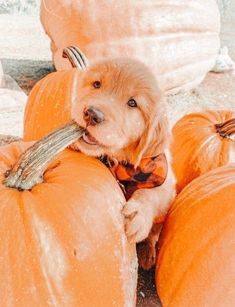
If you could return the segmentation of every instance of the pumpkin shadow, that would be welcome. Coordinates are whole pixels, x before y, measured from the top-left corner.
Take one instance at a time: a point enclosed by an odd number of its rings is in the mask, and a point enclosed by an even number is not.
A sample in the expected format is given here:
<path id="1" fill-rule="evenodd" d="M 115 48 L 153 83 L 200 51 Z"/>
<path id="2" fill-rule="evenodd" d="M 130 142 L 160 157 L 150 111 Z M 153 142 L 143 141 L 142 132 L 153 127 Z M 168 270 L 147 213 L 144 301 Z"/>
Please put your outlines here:
<path id="1" fill-rule="evenodd" d="M 139 267 L 138 274 L 137 296 L 137 307 L 160 307 L 162 306 L 158 297 L 156 293 L 155 280 L 155 268 L 150 269 L 152 270 L 146 271 L 142 269 L 140 268 Z"/>
<path id="2" fill-rule="evenodd" d="M 30 91 L 37 81 L 41 79 L 51 72 L 55 71 L 55 68 L 51 61 L 44 61 L 26 60 L 10 59 L 4 58 L 0 60 L 3 68 L 3 71 L 5 75 L 10 75 L 18 84 L 27 95 Z"/>

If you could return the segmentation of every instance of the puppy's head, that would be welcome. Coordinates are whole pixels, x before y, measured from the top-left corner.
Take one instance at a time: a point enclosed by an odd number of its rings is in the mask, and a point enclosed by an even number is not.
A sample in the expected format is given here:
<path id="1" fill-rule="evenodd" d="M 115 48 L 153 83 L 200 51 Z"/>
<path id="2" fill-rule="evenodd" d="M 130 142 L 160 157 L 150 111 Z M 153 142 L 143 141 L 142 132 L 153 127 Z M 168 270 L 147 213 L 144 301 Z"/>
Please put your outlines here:
<path id="1" fill-rule="evenodd" d="M 86 128 L 86 132 L 80 140 L 76 143 L 76 147 L 83 153 L 93 156 L 107 155 L 120 161 L 125 160 L 137 165 L 142 157 L 155 155 L 164 149 L 166 138 L 167 129 L 165 115 L 165 110 L 161 94 L 158 88 L 157 83 L 153 75 L 147 67 L 140 62 L 129 59 L 116 59 L 94 64 L 83 72 L 78 87 L 78 95 L 77 102 L 72 105 L 72 117 L 82 126 Z"/>

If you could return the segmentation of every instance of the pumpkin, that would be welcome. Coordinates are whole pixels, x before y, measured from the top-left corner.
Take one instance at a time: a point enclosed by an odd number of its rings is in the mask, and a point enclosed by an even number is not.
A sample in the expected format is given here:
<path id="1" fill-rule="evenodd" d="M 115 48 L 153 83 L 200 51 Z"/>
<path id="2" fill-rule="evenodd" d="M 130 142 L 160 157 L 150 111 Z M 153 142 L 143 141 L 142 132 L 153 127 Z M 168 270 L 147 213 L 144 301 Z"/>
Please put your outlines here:
<path id="1" fill-rule="evenodd" d="M 195 178 L 217 167 L 225 165 L 230 162 L 235 162 L 235 124 L 234 113 L 229 111 L 209 111 L 205 112 L 188 114 L 178 121 L 173 128 L 173 140 L 171 148 L 172 156 L 172 163 L 177 182 L 176 186 L 179 193 L 182 189 L 182 188 Z"/>
<path id="2" fill-rule="evenodd" d="M 70 113 L 72 101 L 76 101 L 77 93 L 77 86 L 81 72 L 86 66 L 86 59 L 78 48 L 73 47 L 69 47 L 64 50 L 63 56 L 68 58 L 74 68 L 66 71 L 55 72 L 51 73 L 36 83 L 29 95 L 25 109 L 24 120 L 24 140 L 27 141 L 38 140 L 57 128 L 58 128 L 67 123 L 72 118 Z"/>
<path id="3" fill-rule="evenodd" d="M 164 225 L 160 240 L 160 251 L 158 257 L 156 280 L 158 292 L 163 306 L 170 307 L 177 307 L 222 306 L 235 306 L 235 293 L 234 289 L 235 279 L 235 208 L 234 204 L 235 196 L 235 163 L 215 169 L 209 172 L 192 181 L 177 197 L 170 210 Z"/>
<path id="4" fill-rule="evenodd" d="M 134 0 L 122 0 L 118 1 L 112 0 L 78 0 L 74 1 L 56 0 L 43 0 L 41 4 L 41 20 L 45 30 L 51 40 L 51 47 L 53 54 L 53 60 L 57 70 L 66 69 L 71 67 L 69 62 L 63 59 L 62 52 L 65 47 L 72 45 L 78 46 L 85 54 L 90 61 L 122 56 L 136 58 L 144 62 L 153 69 L 161 88 L 169 92 L 173 92 L 192 87 L 200 83 L 207 73 L 214 65 L 219 47 L 219 41 L 220 21 L 218 8 L 215 0 L 179 0 L 175 1 L 167 0 L 154 0 L 150 1 Z"/>
<path id="5" fill-rule="evenodd" d="M 36 83 L 31 92 L 28 98 L 25 110 L 24 119 L 24 140 L 26 141 L 37 140 L 41 138 L 62 125 L 67 123 L 71 119 L 70 112 L 71 103 L 76 97 L 76 83 L 79 79 L 80 71 L 76 68 L 66 71 L 54 72 L 48 75 Z"/>
<path id="6" fill-rule="evenodd" d="M 78 136 L 77 131 L 68 126 L 63 131 L 63 138 L 53 135 L 29 148 L 32 143 L 22 142 L 17 142 L 0 147 L 0 210 L 1 214 L 0 233 L 0 289 L 2 306 L 93 306 L 97 307 L 110 306 L 135 306 L 136 276 L 136 259 L 134 246 L 127 243 L 123 225 L 121 210 L 124 203 L 124 197 L 118 185 L 106 167 L 96 159 L 81 154 L 67 149 L 54 159 L 55 152 L 59 152 Z"/>

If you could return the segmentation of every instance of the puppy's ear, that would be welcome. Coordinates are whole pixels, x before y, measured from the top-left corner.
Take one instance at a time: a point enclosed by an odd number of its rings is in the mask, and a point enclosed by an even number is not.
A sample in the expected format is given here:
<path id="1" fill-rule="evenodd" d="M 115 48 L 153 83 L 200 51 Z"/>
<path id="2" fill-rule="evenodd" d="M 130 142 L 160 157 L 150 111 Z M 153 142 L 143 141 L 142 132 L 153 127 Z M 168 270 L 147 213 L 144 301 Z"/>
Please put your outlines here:
<path id="1" fill-rule="evenodd" d="M 141 138 L 135 152 L 134 162 L 135 166 L 138 166 L 142 158 L 155 156 L 164 151 L 167 145 L 170 141 L 170 133 L 168 127 L 168 122 L 166 114 L 166 107 L 165 102 L 163 96 L 155 98 L 159 100 L 156 104 L 156 100 L 153 104 L 152 102 L 152 109 L 147 110 L 146 123 L 146 127 L 144 133 Z"/>

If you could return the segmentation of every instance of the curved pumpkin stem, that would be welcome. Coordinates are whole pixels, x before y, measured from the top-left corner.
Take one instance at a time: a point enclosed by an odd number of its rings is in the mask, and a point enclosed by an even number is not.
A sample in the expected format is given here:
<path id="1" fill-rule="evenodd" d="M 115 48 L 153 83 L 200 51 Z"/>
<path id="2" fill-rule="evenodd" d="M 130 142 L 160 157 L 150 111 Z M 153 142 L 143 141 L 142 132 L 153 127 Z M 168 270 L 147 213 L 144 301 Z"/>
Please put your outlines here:
<path id="1" fill-rule="evenodd" d="M 63 56 L 64 58 L 68 58 L 72 66 L 72 67 L 77 68 L 81 68 L 79 69 L 83 70 L 87 67 L 88 63 L 86 56 L 84 55 L 78 47 L 70 46 L 63 50 Z"/>
<path id="2" fill-rule="evenodd" d="M 234 141 L 235 141 L 235 118 L 233 118 L 223 123 L 215 124 L 216 132 L 219 133 L 220 136 L 224 138 L 228 138 Z"/>
<path id="3" fill-rule="evenodd" d="M 43 182 L 43 175 L 48 166 L 55 157 L 58 154 L 71 144 L 81 137 L 84 131 L 84 129 L 78 126 L 76 122 L 72 121 L 72 122 L 53 132 L 27 149 L 20 157 L 16 164 L 14 165 L 12 169 L 7 171 L 5 175 L 7 177 L 4 181 L 4 184 L 8 187 L 14 188 L 20 190 L 29 190 L 35 185 L 39 183 Z"/>

